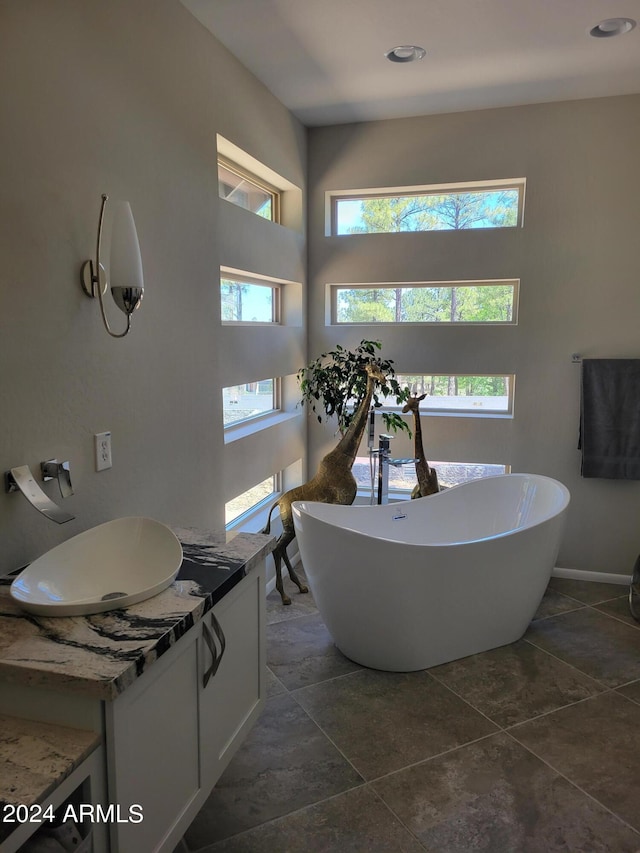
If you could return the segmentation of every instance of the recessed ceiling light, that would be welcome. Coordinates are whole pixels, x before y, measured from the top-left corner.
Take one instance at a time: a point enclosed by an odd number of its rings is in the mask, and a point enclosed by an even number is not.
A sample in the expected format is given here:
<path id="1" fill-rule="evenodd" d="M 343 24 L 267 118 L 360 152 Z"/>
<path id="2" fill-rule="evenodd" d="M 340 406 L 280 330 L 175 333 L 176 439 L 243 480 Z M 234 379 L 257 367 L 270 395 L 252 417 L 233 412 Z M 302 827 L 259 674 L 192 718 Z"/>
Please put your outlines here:
<path id="1" fill-rule="evenodd" d="M 610 18 L 602 21 L 589 31 L 590 35 L 597 38 L 606 38 L 616 36 L 631 31 L 636 25 L 636 21 L 628 18 Z"/>
<path id="2" fill-rule="evenodd" d="M 413 45 L 403 45 L 401 46 L 396 46 L 385 53 L 386 58 L 392 62 L 405 63 L 423 59 L 426 53 L 425 49 L 421 47 Z"/>

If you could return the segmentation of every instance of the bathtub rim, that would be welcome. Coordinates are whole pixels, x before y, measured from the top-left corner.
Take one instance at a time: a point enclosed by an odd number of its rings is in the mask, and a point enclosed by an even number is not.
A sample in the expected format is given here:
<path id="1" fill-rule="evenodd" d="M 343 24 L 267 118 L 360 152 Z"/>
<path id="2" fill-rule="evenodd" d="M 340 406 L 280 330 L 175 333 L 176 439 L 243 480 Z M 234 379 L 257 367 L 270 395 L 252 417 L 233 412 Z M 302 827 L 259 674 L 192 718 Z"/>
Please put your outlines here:
<path id="1" fill-rule="evenodd" d="M 552 483 L 557 488 L 562 498 L 562 504 L 559 509 L 534 522 L 523 524 L 513 528 L 486 536 L 469 539 L 457 539 L 453 541 L 409 543 L 396 538 L 365 532 L 354 527 L 336 523 L 306 510 L 306 506 L 334 506 L 343 510 L 374 510 L 382 506 L 390 512 L 392 507 L 399 509 L 408 499 L 397 501 L 384 505 L 342 505 L 308 500 L 295 501 L 291 504 L 294 521 L 304 514 L 318 522 L 365 538 L 397 544 L 399 543 L 408 548 L 425 548 L 432 549 L 457 547 L 498 540 L 516 535 L 525 530 L 534 529 L 567 512 L 571 498 L 570 491 L 561 481 L 546 475 L 515 472 L 479 478 L 453 486 L 443 491 L 427 496 L 431 500 L 444 497 L 458 489 L 473 487 L 477 488 L 476 484 L 490 480 L 503 480 L 508 478 L 524 480 L 541 480 Z"/>

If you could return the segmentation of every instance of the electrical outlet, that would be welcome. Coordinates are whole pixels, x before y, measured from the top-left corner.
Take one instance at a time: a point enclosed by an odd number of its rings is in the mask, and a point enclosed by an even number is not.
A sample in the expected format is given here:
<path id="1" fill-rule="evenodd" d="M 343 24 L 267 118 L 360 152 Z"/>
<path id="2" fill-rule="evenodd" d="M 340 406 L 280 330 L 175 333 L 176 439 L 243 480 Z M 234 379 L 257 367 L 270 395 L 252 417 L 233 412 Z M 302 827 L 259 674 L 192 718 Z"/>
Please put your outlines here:
<path id="1" fill-rule="evenodd" d="M 97 472 L 112 468 L 111 432 L 104 432 L 94 435 L 95 447 L 95 463 Z"/>

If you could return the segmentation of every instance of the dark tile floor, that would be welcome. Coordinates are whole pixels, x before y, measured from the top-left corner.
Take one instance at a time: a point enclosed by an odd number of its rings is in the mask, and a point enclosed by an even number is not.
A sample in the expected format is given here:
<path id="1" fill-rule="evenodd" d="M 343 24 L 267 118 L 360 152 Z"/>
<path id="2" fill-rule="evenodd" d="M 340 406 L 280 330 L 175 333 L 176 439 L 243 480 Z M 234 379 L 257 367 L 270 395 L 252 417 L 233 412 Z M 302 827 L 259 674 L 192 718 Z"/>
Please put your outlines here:
<path id="1" fill-rule="evenodd" d="M 550 853 L 554 851 L 640 853 L 640 625 L 630 617 L 623 586 L 553 579 L 525 638 L 511 645 L 416 673 L 387 673 L 365 669 L 348 660 L 335 648 L 309 595 L 292 595 L 293 605 L 283 608 L 275 591 L 268 598 L 268 656 L 270 692 L 265 711 L 185 836 L 186 849 L 200 853 L 468 853 Z"/>

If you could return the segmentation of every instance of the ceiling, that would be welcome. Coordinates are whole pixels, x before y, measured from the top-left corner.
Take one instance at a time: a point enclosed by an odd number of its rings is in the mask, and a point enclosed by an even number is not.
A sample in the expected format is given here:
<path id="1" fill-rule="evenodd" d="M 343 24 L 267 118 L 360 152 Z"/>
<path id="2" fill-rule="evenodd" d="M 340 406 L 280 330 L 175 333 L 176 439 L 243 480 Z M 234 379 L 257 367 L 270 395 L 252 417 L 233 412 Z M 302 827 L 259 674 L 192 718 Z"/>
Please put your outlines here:
<path id="1" fill-rule="evenodd" d="M 312 126 L 640 92 L 640 6 L 640 0 L 180 0 L 217 38 L 281 100 L 305 125 Z M 592 38 L 587 31 L 603 19 L 625 16 L 639 21 L 634 30 L 614 38 Z M 426 57 L 418 62 L 398 64 L 387 61 L 383 54 L 391 47 L 413 43 L 427 49 Z"/>

